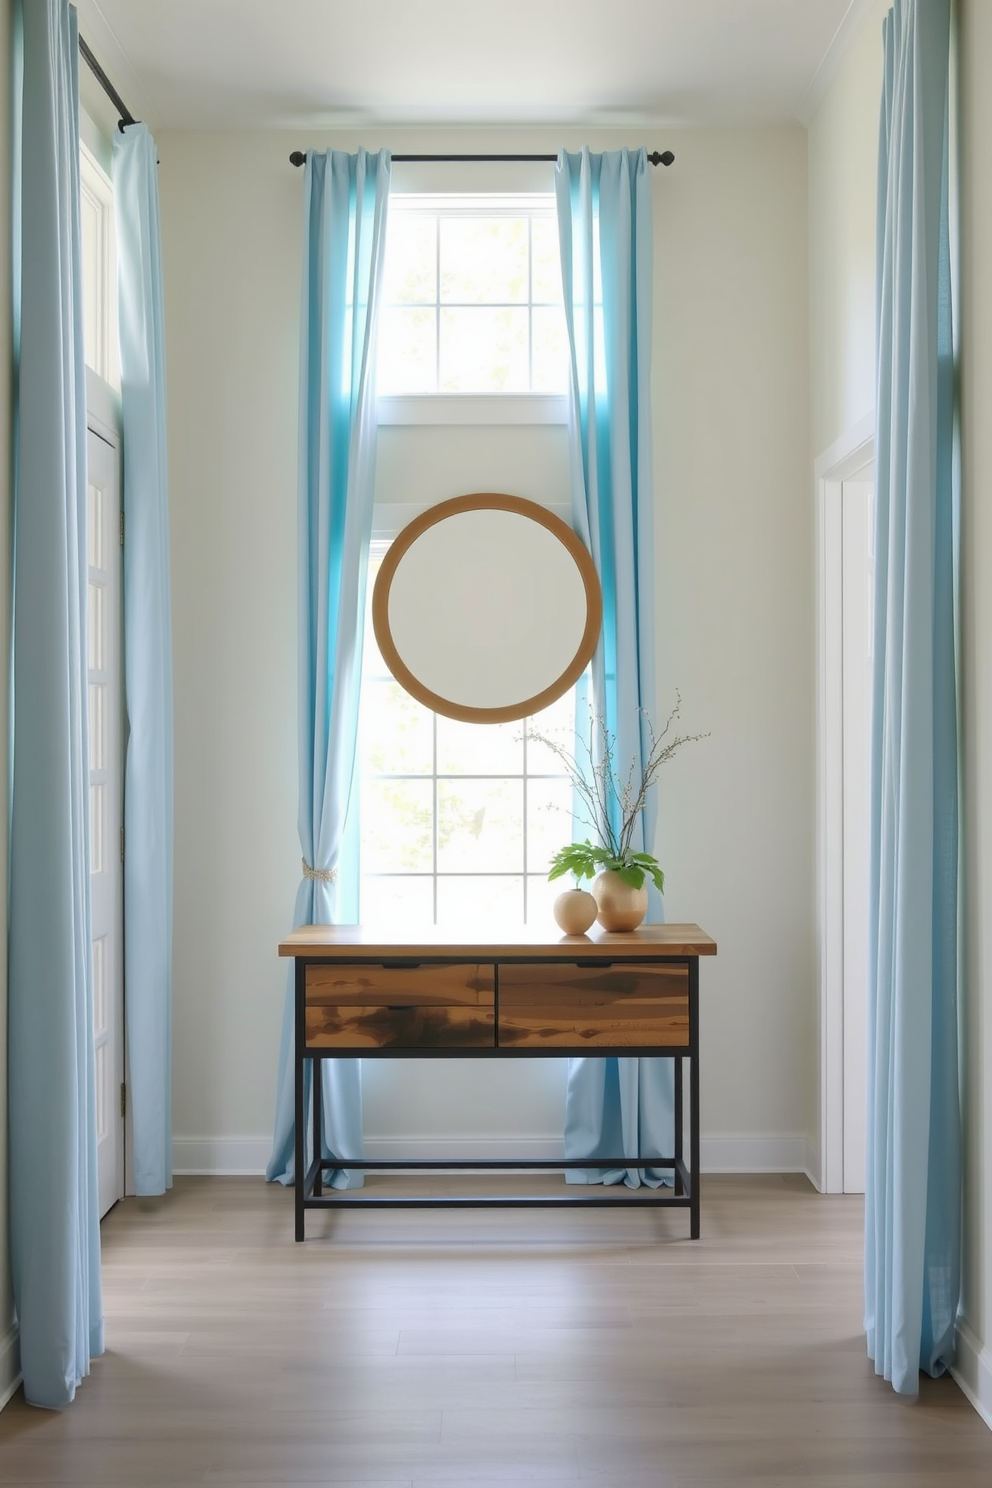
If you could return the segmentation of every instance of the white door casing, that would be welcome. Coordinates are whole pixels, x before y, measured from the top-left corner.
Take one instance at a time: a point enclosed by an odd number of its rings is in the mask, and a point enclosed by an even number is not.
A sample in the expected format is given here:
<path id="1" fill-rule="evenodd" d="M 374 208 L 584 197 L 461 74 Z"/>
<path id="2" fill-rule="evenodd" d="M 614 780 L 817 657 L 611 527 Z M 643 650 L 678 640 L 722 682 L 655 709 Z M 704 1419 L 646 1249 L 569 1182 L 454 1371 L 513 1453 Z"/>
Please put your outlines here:
<path id="1" fill-rule="evenodd" d="M 843 1192 L 863 1194 L 865 1187 L 869 844 L 870 743 L 873 627 L 873 481 L 862 476 L 842 482 L 841 497 L 842 518 L 843 876 Z"/>
<path id="2" fill-rule="evenodd" d="M 868 848 L 868 751 L 870 747 L 871 531 L 870 495 L 874 450 L 873 417 L 866 417 L 817 461 L 816 567 L 817 575 L 817 887 L 819 1092 L 817 1130 L 819 1186 L 823 1192 L 863 1192 L 864 1165 Z"/>
<path id="3" fill-rule="evenodd" d="M 93 1005 L 97 1145 L 100 1212 L 101 1217 L 124 1193 L 124 1115 L 122 1107 L 124 1072 L 123 963 L 122 780 L 123 734 L 121 629 L 122 585 L 120 479 L 120 450 L 118 436 L 92 418 L 88 430 L 87 535 L 88 560 L 88 672 Z"/>

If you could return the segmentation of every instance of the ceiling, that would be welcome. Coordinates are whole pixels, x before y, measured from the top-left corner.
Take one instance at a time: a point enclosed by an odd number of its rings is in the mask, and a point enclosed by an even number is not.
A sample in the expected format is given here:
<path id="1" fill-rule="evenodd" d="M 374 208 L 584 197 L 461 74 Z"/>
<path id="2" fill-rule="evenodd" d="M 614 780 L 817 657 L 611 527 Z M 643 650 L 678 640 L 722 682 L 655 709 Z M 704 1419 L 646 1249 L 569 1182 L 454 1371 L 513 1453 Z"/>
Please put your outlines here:
<path id="1" fill-rule="evenodd" d="M 688 123 L 778 123 L 805 118 L 874 0 L 78 0 L 80 29 L 133 113 L 158 129 L 369 127 L 373 125 L 569 124 L 601 127 Z"/>

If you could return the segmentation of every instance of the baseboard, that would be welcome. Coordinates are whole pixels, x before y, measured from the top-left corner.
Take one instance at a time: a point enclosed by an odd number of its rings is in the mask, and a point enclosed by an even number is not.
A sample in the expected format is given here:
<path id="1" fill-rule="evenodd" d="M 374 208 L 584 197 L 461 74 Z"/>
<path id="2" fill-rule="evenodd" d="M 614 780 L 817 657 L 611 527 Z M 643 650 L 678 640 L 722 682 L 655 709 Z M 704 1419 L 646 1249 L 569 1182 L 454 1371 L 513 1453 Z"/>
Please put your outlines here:
<path id="1" fill-rule="evenodd" d="M 264 1174 L 272 1149 L 272 1137 L 267 1136 L 192 1137 L 174 1137 L 173 1142 L 173 1172 L 180 1176 L 243 1176 Z"/>
<path id="2" fill-rule="evenodd" d="M 808 1145 L 806 1135 L 733 1133 L 735 1134 L 700 1134 L 700 1166 L 702 1174 L 808 1173 Z"/>
<path id="3" fill-rule="evenodd" d="M 21 1374 L 18 1329 L 13 1324 L 0 1341 L 0 1411 L 6 1405 L 16 1391 L 21 1381 Z"/>
<path id="4" fill-rule="evenodd" d="M 365 1137 L 365 1156 L 375 1160 L 424 1158 L 437 1160 L 469 1158 L 548 1161 L 551 1167 L 564 1156 L 561 1135 L 452 1137 L 406 1135 Z M 737 1134 L 700 1136 L 700 1167 L 702 1173 L 815 1173 L 806 1137 L 801 1135 Z M 264 1173 L 272 1149 L 270 1136 L 176 1137 L 173 1143 L 173 1171 L 178 1175 L 259 1175 Z"/>
<path id="5" fill-rule="evenodd" d="M 951 1370 L 952 1376 L 973 1407 L 988 1427 L 992 1430 L 992 1350 L 987 1346 L 982 1346 L 964 1319 L 959 1317 L 956 1332 L 956 1361 Z"/>

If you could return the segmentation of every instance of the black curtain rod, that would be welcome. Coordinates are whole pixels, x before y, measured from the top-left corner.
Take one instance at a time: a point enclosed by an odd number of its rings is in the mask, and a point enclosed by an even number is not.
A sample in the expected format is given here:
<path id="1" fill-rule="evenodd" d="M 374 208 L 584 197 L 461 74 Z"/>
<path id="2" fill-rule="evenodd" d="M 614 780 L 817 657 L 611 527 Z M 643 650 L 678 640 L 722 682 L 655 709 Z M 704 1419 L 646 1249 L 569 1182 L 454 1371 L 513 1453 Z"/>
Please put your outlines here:
<path id="1" fill-rule="evenodd" d="M 556 162 L 558 154 L 395 154 L 390 158 L 397 163 L 442 162 Z M 670 149 L 663 152 L 654 151 L 647 156 L 648 161 L 655 166 L 662 165 L 669 166 L 675 161 L 675 155 Z M 297 150 L 291 153 L 289 159 L 291 164 L 297 167 L 304 166 L 306 159 L 306 152 Z"/>
<path id="2" fill-rule="evenodd" d="M 107 95 L 119 112 L 118 128 L 122 132 L 126 126 L 137 122 L 83 37 L 78 35 L 78 44 L 81 55 Z"/>

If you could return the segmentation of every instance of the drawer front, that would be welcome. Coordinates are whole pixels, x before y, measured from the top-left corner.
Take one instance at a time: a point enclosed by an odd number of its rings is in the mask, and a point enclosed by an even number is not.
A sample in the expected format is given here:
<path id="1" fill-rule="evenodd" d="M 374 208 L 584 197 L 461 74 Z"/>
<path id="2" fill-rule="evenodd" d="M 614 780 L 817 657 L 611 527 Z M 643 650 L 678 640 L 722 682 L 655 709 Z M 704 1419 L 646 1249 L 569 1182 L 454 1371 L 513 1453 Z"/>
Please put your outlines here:
<path id="1" fill-rule="evenodd" d="M 598 1048 L 689 1047 L 689 992 L 687 963 L 654 966 L 613 965 L 600 967 L 532 964 L 500 967 L 498 1041 L 501 1048 L 568 1048 L 577 1053 Z"/>
<path id="2" fill-rule="evenodd" d="M 490 1048 L 495 1046 L 494 969 L 490 963 L 447 966 L 311 966 L 306 968 L 306 1047 L 363 1050 L 381 1049 Z"/>

